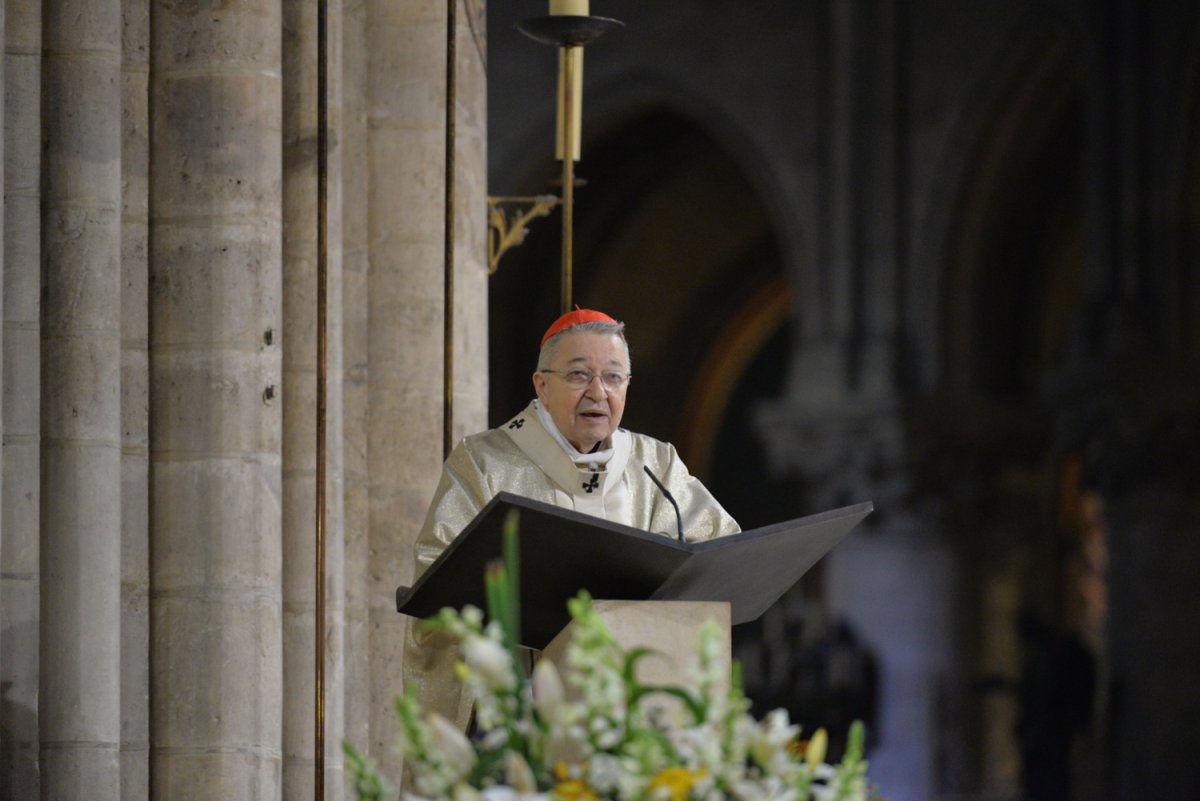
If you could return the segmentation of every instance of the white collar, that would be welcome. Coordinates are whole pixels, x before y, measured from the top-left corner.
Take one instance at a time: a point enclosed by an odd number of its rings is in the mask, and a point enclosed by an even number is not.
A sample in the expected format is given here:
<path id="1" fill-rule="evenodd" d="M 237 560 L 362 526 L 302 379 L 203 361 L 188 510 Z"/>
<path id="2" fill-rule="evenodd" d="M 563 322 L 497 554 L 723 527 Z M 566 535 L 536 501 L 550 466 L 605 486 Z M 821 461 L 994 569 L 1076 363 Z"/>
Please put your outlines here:
<path id="1" fill-rule="evenodd" d="M 615 448 L 611 446 L 603 450 L 586 453 L 581 452 L 572 445 L 563 435 L 547 410 L 535 398 L 533 406 L 535 413 L 542 425 L 550 435 L 563 449 L 574 464 L 585 465 L 594 472 L 600 465 L 606 465 L 612 458 L 615 452 Z"/>

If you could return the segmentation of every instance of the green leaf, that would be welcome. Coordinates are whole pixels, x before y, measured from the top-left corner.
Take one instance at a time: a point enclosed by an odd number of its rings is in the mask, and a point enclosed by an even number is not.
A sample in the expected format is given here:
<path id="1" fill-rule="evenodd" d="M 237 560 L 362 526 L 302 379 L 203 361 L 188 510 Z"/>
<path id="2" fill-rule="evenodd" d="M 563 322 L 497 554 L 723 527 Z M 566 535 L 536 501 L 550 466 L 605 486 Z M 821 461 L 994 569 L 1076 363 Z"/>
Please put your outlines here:
<path id="1" fill-rule="evenodd" d="M 633 687 L 637 686 L 636 681 L 636 663 L 648 655 L 660 654 L 663 652 L 644 646 L 631 649 L 625 655 L 625 660 L 622 674 L 627 686 Z"/>
<path id="2" fill-rule="evenodd" d="M 506 627 L 514 647 L 520 642 L 519 592 L 520 588 L 519 551 L 519 511 L 514 508 L 509 511 L 505 520 L 503 534 L 503 552 L 507 578 L 506 587 L 506 609 L 508 616 Z"/>
<path id="3" fill-rule="evenodd" d="M 476 787 L 484 786 L 485 780 L 490 778 L 494 779 L 500 776 L 500 768 L 508 747 L 504 747 L 480 752 L 475 766 L 469 778 L 470 783 Z"/>
<path id="4" fill-rule="evenodd" d="M 648 695 L 657 693 L 669 695 L 682 701 L 692 717 L 694 723 L 703 722 L 705 715 L 706 706 L 691 693 L 679 686 L 648 686 L 635 688 L 630 694 L 630 705 L 635 704 Z"/>
<path id="5" fill-rule="evenodd" d="M 507 623 L 508 614 L 506 609 L 507 597 L 504 586 L 506 580 L 505 569 L 502 563 L 498 561 L 488 562 L 485 571 L 485 591 L 489 618 L 500 623 L 505 646 L 509 647 L 511 643 L 510 632 Z"/>
<path id="6" fill-rule="evenodd" d="M 342 741 L 342 748 L 345 759 L 345 771 L 352 783 L 357 797 L 361 801 L 382 801 L 383 797 L 392 795 L 392 790 L 385 780 L 379 776 L 375 764 L 361 753 L 348 741 Z"/>
<path id="7" fill-rule="evenodd" d="M 864 754 L 865 732 L 865 726 L 861 720 L 855 720 L 851 725 L 848 735 L 846 754 L 844 761 L 850 761 L 857 762 L 861 760 Z"/>

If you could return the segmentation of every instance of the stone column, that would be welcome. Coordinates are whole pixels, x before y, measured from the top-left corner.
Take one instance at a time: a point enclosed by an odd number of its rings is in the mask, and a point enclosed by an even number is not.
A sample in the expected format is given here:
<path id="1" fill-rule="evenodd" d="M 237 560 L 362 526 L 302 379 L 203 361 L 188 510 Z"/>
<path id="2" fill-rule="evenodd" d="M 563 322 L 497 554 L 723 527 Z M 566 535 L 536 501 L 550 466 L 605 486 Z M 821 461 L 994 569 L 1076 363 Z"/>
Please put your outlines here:
<path id="1" fill-rule="evenodd" d="M 398 3 L 366 0 L 366 40 L 369 57 L 367 111 L 369 275 L 367 305 L 369 331 L 368 434 L 370 593 L 369 597 L 372 713 L 370 751 L 396 776 L 390 745 L 394 730 L 390 700 L 400 689 L 403 622 L 394 607 L 395 587 L 411 581 L 414 569 L 411 549 L 440 470 L 442 458 L 442 351 L 446 14 L 445 0 L 408 0 Z M 472 44 L 468 17 L 459 9 L 459 51 L 474 64 L 475 77 L 459 86 L 459 113 L 471 144 L 463 169 L 471 176 L 462 187 L 462 207 L 473 210 L 456 224 L 464 232 L 484 209 L 483 118 L 482 40 Z M 482 325 L 482 278 L 466 276 L 480 262 L 467 257 L 459 267 L 463 296 L 473 300 L 458 318 L 475 316 L 470 325 Z M 471 375 L 478 382 L 486 372 L 485 363 L 458 361 L 455 376 Z M 473 411 L 459 416 L 459 427 L 481 428 L 481 415 Z M 466 4 L 477 21 L 483 21 L 479 4 Z M 477 402 L 484 396 L 477 383 L 471 399 Z M 479 345 L 471 344 L 473 358 L 484 352 Z M 478 245 L 483 237 L 472 233 L 468 240 Z M 463 120 L 462 108 L 470 108 L 470 119 Z"/>
<path id="2" fill-rule="evenodd" d="M 40 168 L 41 3 L 9 2 L 6 10 L 4 84 L 3 386 L 2 406 L 3 428 L 0 569 L 0 628 L 5 640 L 0 646 L 0 731 L 0 798 L 38 798 L 40 794 L 37 771 L 38 728 L 40 424 Z"/>
<path id="3" fill-rule="evenodd" d="M 121 195 L 120 108 L 120 1 L 90 0 L 83 4 L 57 0 L 45 4 L 42 114 L 45 127 L 43 222 L 42 409 L 42 502 L 40 687 L 41 799 L 119 798 L 120 599 L 121 453 L 120 410 L 120 211 Z"/>
<path id="4" fill-rule="evenodd" d="M 484 0 L 464 0 L 459 10 L 456 51 L 458 55 L 456 141 L 455 324 L 454 441 L 486 428 L 488 405 L 488 281 L 486 257 L 487 251 L 487 114 L 486 25 Z"/>
<path id="5" fill-rule="evenodd" d="M 283 796 L 289 799 L 311 798 L 314 792 L 315 562 L 315 509 L 317 380 L 318 200 L 317 190 L 318 58 L 317 6 L 309 0 L 287 0 L 283 5 L 284 44 L 283 57 L 284 226 L 283 231 L 283 577 L 284 619 Z M 344 791 L 340 746 L 344 733 L 343 712 L 342 491 L 341 356 L 340 160 L 337 133 L 329 137 L 327 228 L 327 343 L 326 462 L 325 729 L 325 799 L 340 799 Z M 340 126 L 340 2 L 328 3 L 328 61 L 329 129 L 336 133 Z"/>
<path id="6" fill-rule="evenodd" d="M 403 623 L 394 606 L 395 587 L 412 579 L 412 559 L 408 551 L 439 469 L 441 448 L 442 202 L 445 3 L 440 0 L 366 0 L 367 85 L 368 234 L 369 264 L 367 299 L 369 377 L 368 381 L 369 591 L 368 595 L 371 712 L 369 749 L 387 775 L 400 776 L 392 745 L 395 730 L 390 699 L 401 690 Z"/>
<path id="7" fill-rule="evenodd" d="M 855 241 L 853 304 L 856 318 L 853 338 L 854 382 L 859 392 L 869 397 L 891 398 L 896 388 L 898 345 L 905 332 L 898 327 L 898 311 L 902 308 L 903 282 L 907 270 L 908 224 L 910 216 L 907 168 L 908 104 L 908 58 L 906 38 L 908 3 L 898 0 L 888 0 L 862 5 L 865 28 L 854 36 L 860 56 L 866 63 L 856 92 L 861 119 L 856 120 L 856 175 L 848 179 L 861 185 L 852 191 L 867 195 L 859 199 L 852 213 L 858 217 Z M 875 43 L 869 48 L 861 47 L 863 41 Z"/>
<path id="8" fill-rule="evenodd" d="M 834 619 L 850 622 L 862 643 L 878 661 L 879 695 L 875 726 L 878 744 L 871 753 L 872 777 L 895 798 L 934 798 L 938 784 L 937 765 L 925 757 L 932 742 L 951 758 L 957 755 L 955 744 L 944 741 L 948 703 L 940 683 L 956 669 L 956 643 L 951 633 L 959 626 L 952 598 L 962 598 L 962 576 L 958 560 L 935 519 L 902 506 L 878 504 L 892 512 L 886 529 L 869 535 L 864 529 L 855 532 L 827 556 L 824 567 L 828 601 Z"/>
<path id="9" fill-rule="evenodd" d="M 144 799 L 149 797 L 149 419 L 148 308 L 149 44 L 149 0 L 122 0 L 122 183 L 121 406 L 122 431 L 121 554 L 121 799 Z"/>
<path id="10" fill-rule="evenodd" d="M 348 0 L 343 7 L 344 122 L 342 132 L 343 246 L 343 343 L 345 366 L 343 379 L 345 472 L 346 687 L 360 689 L 346 694 L 346 737 L 362 748 L 371 743 L 370 720 L 374 704 L 369 690 L 371 665 L 368 614 L 370 559 L 368 547 L 369 473 L 367 458 L 368 380 L 369 375 L 368 342 L 367 132 L 367 86 L 366 15 L 365 0 Z"/>
<path id="11" fill-rule="evenodd" d="M 371 708 L 369 638 L 367 618 L 369 564 L 368 545 L 367 386 L 368 369 L 367 262 L 366 76 L 367 72 L 365 0 L 345 0 L 343 7 L 343 122 L 340 137 L 342 187 L 343 343 L 344 370 L 342 375 L 344 471 L 345 661 L 345 737 L 362 749 L 371 741 L 369 723 Z"/>
<path id="12" fill-rule="evenodd" d="M 906 87 L 896 64 L 903 53 L 903 3 L 834 1 L 826 4 L 820 16 L 825 25 L 816 113 L 823 119 L 821 129 L 830 132 L 819 141 L 824 155 L 818 174 L 818 194 L 824 198 L 815 232 L 816 292 L 798 292 L 798 326 L 806 346 L 795 355 L 794 391 L 808 393 L 823 403 L 841 403 L 833 386 L 868 397 L 887 396 L 893 388 L 898 266 L 904 258 L 905 178 L 898 149 L 904 136 L 900 119 Z M 810 380 L 815 371 L 834 376 L 835 382 Z M 802 289 L 809 283 L 801 273 L 792 277 Z M 860 47 L 861 40 L 877 43 L 873 48 Z"/>
<path id="13" fill-rule="evenodd" d="M 281 21 L 277 3 L 255 0 L 221 7 L 160 2 L 152 8 L 150 244 L 151 282 L 151 693 L 151 788 L 159 799 L 279 799 L 281 792 L 281 404 Z"/>

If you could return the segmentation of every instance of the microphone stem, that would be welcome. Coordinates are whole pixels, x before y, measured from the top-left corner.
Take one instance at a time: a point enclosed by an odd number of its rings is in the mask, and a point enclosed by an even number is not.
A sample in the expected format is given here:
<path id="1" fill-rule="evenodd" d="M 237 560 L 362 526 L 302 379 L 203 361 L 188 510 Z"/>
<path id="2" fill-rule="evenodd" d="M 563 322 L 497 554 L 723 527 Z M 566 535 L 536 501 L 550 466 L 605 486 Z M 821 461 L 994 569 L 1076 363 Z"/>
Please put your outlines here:
<path id="1" fill-rule="evenodd" d="M 675 512 L 677 523 L 678 540 L 681 544 L 685 542 L 682 526 L 682 520 L 679 507 L 672 495 L 663 484 L 655 475 L 648 466 L 643 465 L 643 469 L 671 504 Z"/>

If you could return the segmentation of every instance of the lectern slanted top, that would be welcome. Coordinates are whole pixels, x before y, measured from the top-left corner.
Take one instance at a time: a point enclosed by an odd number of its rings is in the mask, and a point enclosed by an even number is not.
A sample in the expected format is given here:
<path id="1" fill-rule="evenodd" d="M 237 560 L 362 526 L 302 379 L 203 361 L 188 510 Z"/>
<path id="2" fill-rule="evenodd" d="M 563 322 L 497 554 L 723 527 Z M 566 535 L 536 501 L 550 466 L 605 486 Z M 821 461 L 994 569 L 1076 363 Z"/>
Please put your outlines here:
<path id="1" fill-rule="evenodd" d="M 412 587 L 397 588 L 397 611 L 423 619 L 445 607 L 460 608 L 468 604 L 486 609 L 483 575 L 487 563 L 502 556 L 503 524 L 510 508 L 519 511 L 521 635 L 523 645 L 541 650 L 570 621 L 565 602 L 584 588 L 596 599 L 729 601 L 734 625 L 756 619 L 874 508 L 868 502 L 699 543 L 688 543 L 506 493 L 496 495 Z"/>

